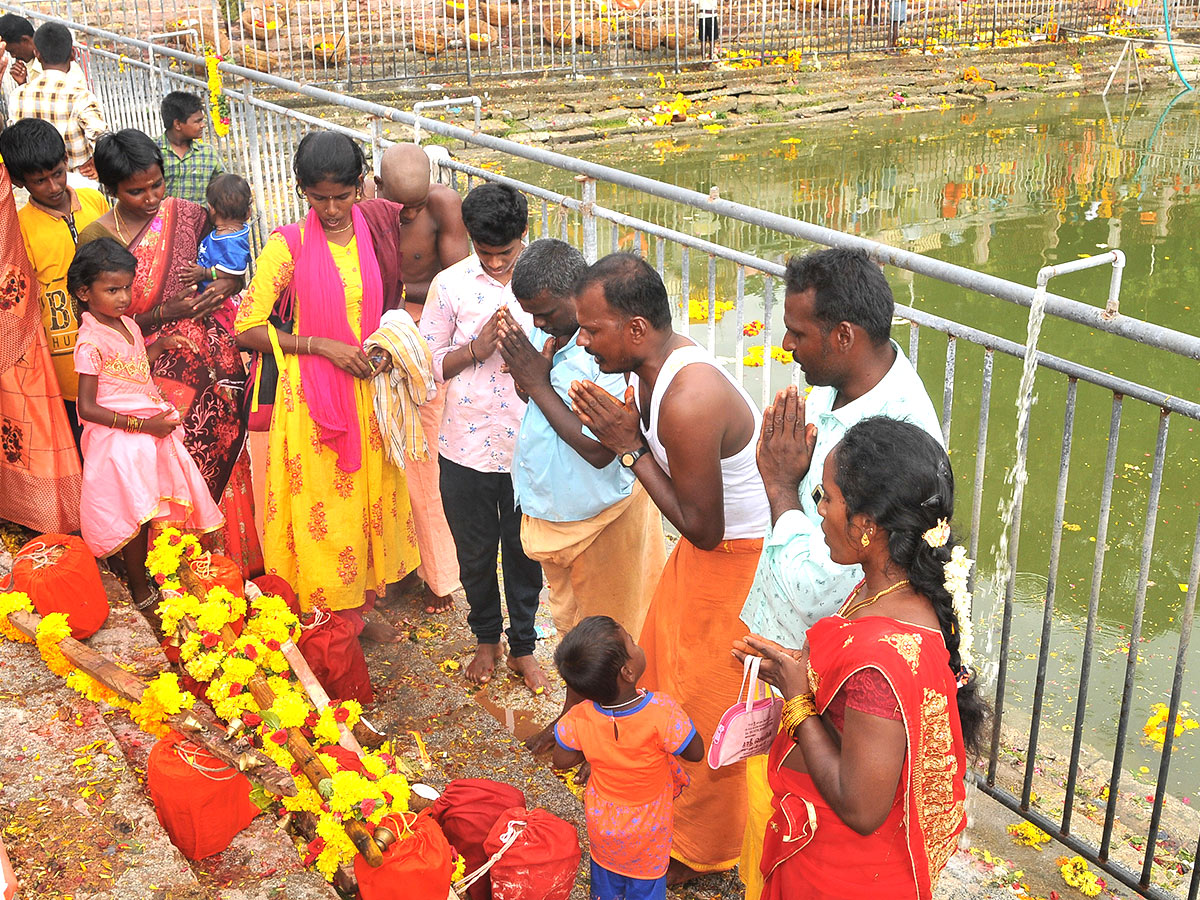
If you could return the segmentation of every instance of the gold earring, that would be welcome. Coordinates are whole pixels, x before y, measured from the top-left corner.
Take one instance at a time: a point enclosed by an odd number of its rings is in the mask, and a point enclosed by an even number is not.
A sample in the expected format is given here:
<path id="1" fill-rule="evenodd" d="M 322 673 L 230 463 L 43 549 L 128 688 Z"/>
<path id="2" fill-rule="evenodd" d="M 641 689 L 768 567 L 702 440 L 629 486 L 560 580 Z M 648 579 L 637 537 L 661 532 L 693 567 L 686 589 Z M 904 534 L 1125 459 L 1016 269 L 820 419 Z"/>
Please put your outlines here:
<path id="1" fill-rule="evenodd" d="M 864 549 L 868 547 L 871 541 L 871 537 L 868 533 L 864 531 L 860 539 L 861 545 Z"/>

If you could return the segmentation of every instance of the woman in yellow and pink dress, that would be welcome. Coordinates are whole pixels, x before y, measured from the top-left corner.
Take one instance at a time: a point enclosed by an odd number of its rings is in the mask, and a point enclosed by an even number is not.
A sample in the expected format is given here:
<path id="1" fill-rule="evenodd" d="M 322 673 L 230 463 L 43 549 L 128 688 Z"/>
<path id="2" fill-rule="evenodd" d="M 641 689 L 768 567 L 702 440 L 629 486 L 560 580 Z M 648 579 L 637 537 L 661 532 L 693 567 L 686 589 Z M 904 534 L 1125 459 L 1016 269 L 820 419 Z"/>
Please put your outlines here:
<path id="1" fill-rule="evenodd" d="M 103 238 L 79 248 L 67 274 L 68 289 L 84 309 L 73 356 L 79 379 L 78 413 L 83 425 L 82 445 L 84 465 L 80 515 L 83 539 L 96 557 L 106 557 L 123 550 L 134 603 L 141 606 L 151 598 L 145 567 L 149 523 L 155 521 L 205 533 L 220 528 L 224 521 L 200 471 L 183 444 L 178 410 L 164 399 L 151 378 L 150 362 L 166 350 L 188 347 L 188 339 L 177 335 L 163 336 L 147 347 L 138 324 L 128 314 L 137 259 L 115 240 Z"/>
<path id="2" fill-rule="evenodd" d="M 378 326 L 382 311 L 396 301 L 399 289 L 398 206 L 380 199 L 359 203 L 365 168 L 364 152 L 349 138 L 328 131 L 306 135 L 297 149 L 294 166 L 299 191 L 311 207 L 305 221 L 275 230 L 257 259 L 255 277 L 243 296 L 235 326 L 241 346 L 283 357 L 269 433 L 264 534 L 266 570 L 293 585 L 304 612 L 319 608 L 349 620 L 361 631 L 364 605 L 388 584 L 398 582 L 420 563 L 404 472 L 385 458 L 383 437 L 374 410 L 370 378 L 389 364 L 369 361 L 361 344 Z M 293 334 L 275 328 L 267 320 L 282 299 L 294 316 Z M 392 636 L 378 631 L 371 635 L 384 640 Z"/>

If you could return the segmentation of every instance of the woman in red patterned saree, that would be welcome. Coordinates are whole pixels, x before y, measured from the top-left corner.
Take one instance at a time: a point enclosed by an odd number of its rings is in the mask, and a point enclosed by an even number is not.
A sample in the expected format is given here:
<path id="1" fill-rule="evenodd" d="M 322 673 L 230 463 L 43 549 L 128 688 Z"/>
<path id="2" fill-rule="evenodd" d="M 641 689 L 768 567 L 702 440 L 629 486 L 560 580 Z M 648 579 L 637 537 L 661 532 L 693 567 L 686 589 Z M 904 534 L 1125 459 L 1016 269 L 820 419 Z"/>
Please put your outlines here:
<path id="1" fill-rule="evenodd" d="M 818 507 L 825 539 L 835 563 L 862 566 L 864 577 L 838 612 L 809 628 L 805 650 L 789 650 L 755 635 L 735 644 L 735 656 L 763 655 L 762 675 L 785 696 L 784 720 L 767 762 L 774 812 L 766 831 L 762 864 L 766 900 L 877 900 L 882 897 L 928 900 L 963 828 L 967 750 L 974 750 L 987 711 L 965 659 L 970 645 L 969 560 L 951 538 L 949 524 L 953 511 L 953 478 L 947 454 L 930 435 L 910 423 L 874 416 L 853 426 L 826 459 Z"/>
<path id="2" fill-rule="evenodd" d="M 130 312 L 149 341 L 161 333 L 186 337 L 201 351 L 168 350 L 152 366 L 153 379 L 166 399 L 176 406 L 182 416 L 183 440 L 226 519 L 225 528 L 201 539 L 206 548 L 231 558 L 247 578 L 263 571 L 262 553 L 254 522 L 250 466 L 239 402 L 247 373 L 231 332 L 213 315 L 241 286 L 239 278 L 221 277 L 200 294 L 184 283 L 181 276 L 195 263 L 199 243 L 208 229 L 206 209 L 192 202 L 165 196 L 162 155 L 153 140 L 133 128 L 100 136 L 94 157 L 99 179 L 115 201 L 112 210 L 82 231 L 79 244 L 102 237 L 114 237 L 138 259 Z"/>

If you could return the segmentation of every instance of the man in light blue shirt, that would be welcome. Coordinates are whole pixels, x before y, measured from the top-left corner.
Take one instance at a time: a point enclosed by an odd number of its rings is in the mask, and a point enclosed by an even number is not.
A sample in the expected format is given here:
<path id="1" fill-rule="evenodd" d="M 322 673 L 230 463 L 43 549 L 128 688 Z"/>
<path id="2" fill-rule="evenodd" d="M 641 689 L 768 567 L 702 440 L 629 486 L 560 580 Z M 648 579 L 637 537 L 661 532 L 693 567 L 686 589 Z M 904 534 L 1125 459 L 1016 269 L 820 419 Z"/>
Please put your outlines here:
<path id="1" fill-rule="evenodd" d="M 772 406 L 765 409 L 757 459 L 771 508 L 771 524 L 741 619 L 752 631 L 789 648 L 803 648 L 808 626 L 837 611 L 862 576 L 861 567 L 833 563 L 824 539 L 814 491 L 822 482 L 826 458 L 850 427 L 866 417 L 885 416 L 913 422 L 944 443 L 937 415 L 919 376 L 889 334 L 895 302 L 880 267 L 861 251 L 830 249 L 790 259 L 785 276 L 784 348 L 792 353 L 811 388 L 806 397 L 793 386 L 778 393 Z M 749 806 L 740 871 L 748 900 L 757 900 L 764 886 L 759 871 L 763 837 L 771 811 L 765 756 L 748 759 L 747 773 Z"/>
<path id="2" fill-rule="evenodd" d="M 801 648 L 809 625 L 836 611 L 862 576 L 861 568 L 833 563 L 824 540 L 813 491 L 821 484 L 825 458 L 852 425 L 864 418 L 880 415 L 913 422 L 944 443 L 937 415 L 920 378 L 889 333 L 895 301 L 880 267 L 860 251 L 830 249 L 791 259 L 785 277 L 785 349 L 790 350 L 812 389 L 802 398 L 794 387 L 780 392 L 763 418 L 782 413 L 784 428 L 764 432 L 757 458 L 771 505 L 772 520 L 754 582 L 741 617 L 753 631 L 788 647 Z"/>
<path id="3" fill-rule="evenodd" d="M 568 389 L 574 381 L 592 381 L 616 397 L 623 397 L 627 384 L 623 374 L 602 374 L 595 359 L 576 343 L 578 325 L 572 288 L 576 275 L 588 266 L 579 251 L 559 240 L 543 239 L 528 245 L 513 270 L 512 294 L 533 319 L 535 328 L 529 337 L 510 316 L 501 320 L 499 351 L 520 392 L 529 397 L 516 444 L 512 473 L 516 499 L 523 513 L 521 535 L 525 554 L 541 563 L 548 584 L 550 609 L 560 636 L 589 615 L 610 615 L 632 635 L 638 635 L 666 560 L 661 515 L 633 474 L 583 426 L 569 404 Z M 534 749 L 554 743 L 551 729 L 531 740 Z"/>

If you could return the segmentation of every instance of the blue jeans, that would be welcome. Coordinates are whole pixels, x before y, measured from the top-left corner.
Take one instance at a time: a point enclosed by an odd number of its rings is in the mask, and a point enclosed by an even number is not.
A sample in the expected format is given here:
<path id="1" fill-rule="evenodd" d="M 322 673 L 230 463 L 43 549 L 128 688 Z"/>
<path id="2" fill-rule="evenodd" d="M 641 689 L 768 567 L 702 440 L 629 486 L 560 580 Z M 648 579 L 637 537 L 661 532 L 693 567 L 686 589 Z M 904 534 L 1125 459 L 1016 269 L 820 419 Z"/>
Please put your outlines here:
<path id="1" fill-rule="evenodd" d="M 666 900 L 666 873 L 657 879 L 639 879 L 617 874 L 604 868 L 592 860 L 590 864 L 591 878 L 590 900 Z"/>

